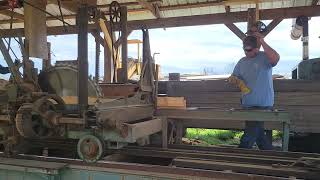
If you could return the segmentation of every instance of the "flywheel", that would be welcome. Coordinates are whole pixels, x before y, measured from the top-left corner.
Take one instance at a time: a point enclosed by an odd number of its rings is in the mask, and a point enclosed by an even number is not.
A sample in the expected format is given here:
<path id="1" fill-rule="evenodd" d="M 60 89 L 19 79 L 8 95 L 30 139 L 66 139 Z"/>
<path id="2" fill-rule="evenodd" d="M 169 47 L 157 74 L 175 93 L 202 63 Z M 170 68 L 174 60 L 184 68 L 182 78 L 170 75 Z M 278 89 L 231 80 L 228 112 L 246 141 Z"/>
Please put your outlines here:
<path id="1" fill-rule="evenodd" d="M 43 120 L 40 115 L 32 111 L 33 104 L 29 103 L 24 103 L 19 109 L 16 115 L 15 121 L 16 123 L 16 127 L 20 135 L 27 138 L 40 137 L 48 136 L 49 134 L 49 129 L 45 124 Z"/>
<path id="2" fill-rule="evenodd" d="M 25 103 L 18 109 L 15 120 L 17 129 L 20 135 L 27 138 L 43 137 L 47 137 L 57 133 L 60 127 L 55 124 L 55 119 L 58 115 L 57 111 L 57 107 L 63 107 L 64 105 L 62 100 L 57 96 L 52 96 L 48 95 L 50 96 L 45 96 L 36 100 L 35 102 L 31 103 Z"/>

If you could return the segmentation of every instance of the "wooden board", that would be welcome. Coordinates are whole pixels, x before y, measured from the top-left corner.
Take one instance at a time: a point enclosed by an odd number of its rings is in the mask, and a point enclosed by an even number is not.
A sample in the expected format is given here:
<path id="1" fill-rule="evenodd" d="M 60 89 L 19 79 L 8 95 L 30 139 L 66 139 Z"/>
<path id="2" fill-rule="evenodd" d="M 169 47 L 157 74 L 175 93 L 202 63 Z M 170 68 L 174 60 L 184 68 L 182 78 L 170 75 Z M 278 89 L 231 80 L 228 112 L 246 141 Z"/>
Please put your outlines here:
<path id="1" fill-rule="evenodd" d="M 320 81 L 298 80 L 274 80 L 275 98 L 275 108 L 280 109 L 284 109 L 290 113 L 291 123 L 290 128 L 292 132 L 313 133 L 320 133 L 320 122 L 318 117 L 320 117 Z M 221 109 L 239 108 L 241 95 L 237 88 L 231 86 L 223 80 L 210 80 L 206 81 L 194 81 L 166 82 L 159 82 L 159 91 L 170 96 L 176 96 L 185 97 L 187 103 L 187 107 L 207 107 Z M 216 127 L 223 129 L 242 129 L 244 124 L 230 122 L 226 123 L 216 122 Z M 273 124 L 266 123 L 267 128 L 271 127 L 275 127 Z M 196 122 L 193 126 L 197 126 Z"/>
<path id="2" fill-rule="evenodd" d="M 159 81 L 159 86 L 158 90 L 159 94 L 168 94 L 168 96 L 175 96 L 175 94 L 183 92 L 186 93 L 191 93 L 196 94 L 200 93 L 225 92 L 239 92 L 238 88 L 226 82 L 226 80 L 205 80 L 203 81 Z M 275 92 L 320 92 L 320 81 L 304 80 L 295 80 L 289 79 L 291 80 L 274 80 L 274 88 Z"/>
<path id="3" fill-rule="evenodd" d="M 158 109 L 185 109 L 186 107 L 186 101 L 184 97 L 157 97 L 157 105 Z"/>

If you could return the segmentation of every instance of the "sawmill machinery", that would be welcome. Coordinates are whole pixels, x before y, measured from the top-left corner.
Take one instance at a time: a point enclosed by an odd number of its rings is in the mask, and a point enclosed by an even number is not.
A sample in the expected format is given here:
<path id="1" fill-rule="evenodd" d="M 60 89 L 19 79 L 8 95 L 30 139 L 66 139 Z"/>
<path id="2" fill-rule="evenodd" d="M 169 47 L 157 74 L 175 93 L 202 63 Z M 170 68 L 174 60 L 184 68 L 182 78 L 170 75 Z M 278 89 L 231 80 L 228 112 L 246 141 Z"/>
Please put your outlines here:
<path id="1" fill-rule="evenodd" d="M 14 64 L 5 44 L 4 39 L 0 39 L 0 48 L 11 73 L 10 81 L 1 81 L 1 88 L 0 103 L 1 107 L 0 116 L 0 126 L 1 148 L 9 155 L 13 155 L 19 153 L 27 153 L 34 144 L 41 144 L 40 148 L 55 149 L 64 148 L 60 143 L 72 143 L 76 142 L 76 151 L 79 157 L 87 162 L 94 162 L 100 159 L 104 155 L 105 149 L 121 148 L 130 143 L 136 143 L 140 145 L 148 144 L 150 141 L 150 136 L 159 132 L 162 126 L 161 119 L 154 116 L 156 90 L 154 82 L 155 72 L 154 63 L 151 56 L 148 30 L 143 29 L 143 61 L 140 79 L 137 83 L 137 88 L 132 96 L 126 97 L 104 98 L 100 89 L 94 81 L 89 78 L 85 79 L 80 78 L 83 72 L 81 68 L 80 57 L 74 64 L 70 63 L 57 63 L 55 66 L 44 69 L 38 74 L 31 61 L 25 55 L 23 59 L 23 73 L 20 73 L 19 68 Z M 79 93 L 87 88 L 88 105 L 84 107 L 81 106 Z M 21 38 L 20 42 L 22 54 L 26 54 L 23 43 Z M 84 89 L 79 85 L 85 81 L 86 81 Z M 49 147 L 50 142 L 53 145 Z"/>

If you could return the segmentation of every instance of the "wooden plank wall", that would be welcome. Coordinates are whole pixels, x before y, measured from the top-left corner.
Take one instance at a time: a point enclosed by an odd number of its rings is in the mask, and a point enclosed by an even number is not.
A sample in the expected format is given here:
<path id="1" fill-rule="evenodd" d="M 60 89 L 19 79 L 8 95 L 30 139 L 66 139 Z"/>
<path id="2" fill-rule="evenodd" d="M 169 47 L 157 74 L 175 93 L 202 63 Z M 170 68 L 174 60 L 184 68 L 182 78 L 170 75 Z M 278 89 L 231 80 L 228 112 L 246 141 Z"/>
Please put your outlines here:
<path id="1" fill-rule="evenodd" d="M 307 132 L 320 133 L 320 82 L 305 80 L 274 80 L 275 98 L 275 108 L 279 109 L 283 109 L 290 112 L 292 121 L 291 130 L 295 132 Z M 187 107 L 212 107 L 225 109 L 232 108 L 238 108 L 240 103 L 240 93 L 238 89 L 227 83 L 223 80 L 210 80 L 206 81 L 168 81 L 159 83 L 159 94 L 166 94 L 169 96 L 181 96 L 186 98 L 187 103 Z"/>

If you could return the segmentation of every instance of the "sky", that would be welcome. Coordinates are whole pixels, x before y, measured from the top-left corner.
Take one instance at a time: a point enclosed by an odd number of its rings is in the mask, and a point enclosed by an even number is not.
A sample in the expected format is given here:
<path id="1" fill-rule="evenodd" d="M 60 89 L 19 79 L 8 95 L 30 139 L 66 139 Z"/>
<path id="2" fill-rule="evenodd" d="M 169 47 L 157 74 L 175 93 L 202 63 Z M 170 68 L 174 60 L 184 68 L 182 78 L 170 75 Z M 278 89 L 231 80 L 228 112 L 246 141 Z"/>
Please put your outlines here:
<path id="1" fill-rule="evenodd" d="M 151 49 L 152 53 L 160 53 L 155 56 L 156 63 L 160 64 L 162 76 L 171 72 L 178 72 L 182 74 L 201 74 L 205 71 L 210 74 L 227 74 L 231 72 L 234 66 L 240 58 L 244 56 L 240 39 L 227 28 L 223 25 L 209 25 L 205 26 L 199 26 L 159 29 L 149 29 Z M 290 34 L 292 23 L 292 19 L 288 19 L 281 22 L 264 40 L 281 55 L 280 61 L 273 71 L 274 74 L 290 74 L 292 69 L 302 60 L 302 44 L 301 40 L 291 40 Z M 75 60 L 77 56 L 77 35 L 64 35 L 62 36 L 48 36 L 48 42 L 51 42 L 51 54 L 53 63 L 57 60 Z M 320 57 L 320 17 L 312 18 L 309 22 L 309 30 L 310 58 L 315 58 Z M 89 73 L 94 75 L 95 63 L 95 42 L 93 37 L 89 34 Z M 129 57 L 137 57 L 137 49 L 136 45 L 129 45 L 128 50 Z M 139 30 L 132 32 L 128 39 L 142 39 L 142 32 Z M 17 44 L 14 40 L 11 47 L 15 50 L 17 58 L 22 58 Z M 100 67 L 100 74 L 103 74 L 103 48 L 101 48 Z M 243 32 L 246 28 L 246 23 L 238 23 L 236 24 Z M 35 58 L 34 63 L 41 70 L 41 60 Z M 6 66 L 1 54 L 0 56 L 0 64 Z M 9 76 L 0 75 L 0 78 L 5 78 Z M 267 25 L 270 21 L 265 22 Z"/>

